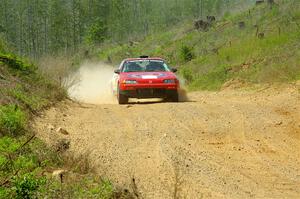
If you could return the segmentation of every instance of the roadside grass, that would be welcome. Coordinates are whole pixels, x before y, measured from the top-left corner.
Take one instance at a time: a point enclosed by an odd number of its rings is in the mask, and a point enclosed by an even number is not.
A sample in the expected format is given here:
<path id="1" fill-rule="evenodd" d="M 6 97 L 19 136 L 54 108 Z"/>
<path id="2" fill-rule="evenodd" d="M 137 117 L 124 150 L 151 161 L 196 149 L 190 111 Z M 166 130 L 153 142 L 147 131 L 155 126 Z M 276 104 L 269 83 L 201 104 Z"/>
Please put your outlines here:
<path id="1" fill-rule="evenodd" d="M 16 137 L 5 136 L 0 138 L 0 181 L 1 185 L 0 192 L 0 198 L 34 198 L 33 196 L 35 195 L 39 188 L 43 186 L 46 182 L 46 178 L 42 174 L 44 169 L 48 167 L 54 166 L 59 166 L 62 162 L 57 154 L 52 150 L 46 147 L 38 138 L 30 137 L 30 142 L 28 142 L 29 138 L 28 135 L 24 135 Z"/>
<path id="2" fill-rule="evenodd" d="M 0 138 L 0 198 L 74 198 L 100 198 L 107 199 L 112 198 L 118 191 L 108 179 L 103 179 L 92 174 L 90 166 L 86 161 L 79 158 L 74 159 L 70 161 L 69 157 L 58 153 L 54 150 L 47 147 L 42 141 L 35 137 L 28 143 L 28 135 L 15 137 L 5 136 Z M 68 171 L 63 177 L 63 181 L 52 177 L 52 171 L 58 168 L 62 168 Z"/>
<path id="3" fill-rule="evenodd" d="M 127 57 L 134 57 L 146 54 L 150 56 L 160 56 L 166 59 L 171 66 L 176 66 L 179 70 L 179 75 L 185 79 L 190 90 L 219 90 L 224 83 L 232 79 L 240 79 L 252 83 L 290 82 L 299 79 L 300 68 L 299 64 L 300 22 L 300 5 L 294 2 L 278 1 L 278 5 L 273 6 L 272 10 L 267 4 L 255 6 L 249 10 L 235 14 L 227 14 L 221 19 L 214 23 L 210 29 L 206 32 L 194 30 L 192 22 L 188 21 L 183 25 L 179 25 L 165 32 L 158 32 L 143 39 L 135 42 L 121 44 L 116 47 L 111 44 L 106 44 L 100 47 L 99 52 L 99 56 L 103 61 L 109 57 L 115 65 Z M 239 25 L 241 21 L 246 25 L 242 29 Z"/>
<path id="4" fill-rule="evenodd" d="M 91 198 L 108 199 L 115 198 L 115 189 L 112 183 L 108 180 L 102 179 L 92 176 L 79 177 L 74 175 L 72 176 L 73 180 L 69 182 L 63 183 L 54 180 L 50 181 L 44 186 L 40 189 L 38 195 L 37 193 L 38 198 Z"/>
<path id="5" fill-rule="evenodd" d="M 72 58 L 68 56 L 57 56 L 55 57 L 47 56 L 39 59 L 38 62 L 39 68 L 39 72 L 48 79 L 53 81 L 54 82 L 58 85 L 66 89 L 68 89 L 74 82 L 69 80 L 67 77 L 78 69 L 78 67 L 76 63 L 72 61 Z"/>
<path id="6" fill-rule="evenodd" d="M 6 106 L 0 106 L 0 135 L 6 135 L 15 136 L 25 131 L 27 123 L 27 119 L 26 115 L 18 106 L 14 105 L 8 105 Z"/>
<path id="7" fill-rule="evenodd" d="M 58 165 L 59 162 L 55 154 L 40 141 L 32 135 L 30 128 L 30 118 L 39 111 L 48 106 L 52 103 L 64 98 L 64 91 L 38 74 L 35 66 L 27 62 L 16 56 L 10 54 L 0 53 L 1 66 L 0 95 L 0 163 L 0 198 L 33 198 L 39 187 L 44 185 L 46 179 L 41 174 L 42 170 L 51 165 Z"/>
<path id="8" fill-rule="evenodd" d="M 130 198 L 130 195 L 125 195 L 108 180 L 97 177 L 94 173 L 87 156 L 75 157 L 65 152 L 59 152 L 54 148 L 49 147 L 34 135 L 31 129 L 31 119 L 42 110 L 51 106 L 67 97 L 65 90 L 55 79 L 45 77 L 35 66 L 27 62 L 16 56 L 2 52 L 0 55 L 1 64 L 0 62 L 0 199 L 13 198 L 21 199 L 26 198 L 99 198 L 107 199 L 114 198 Z M 60 180 L 54 177 L 54 171 L 63 169 L 67 171 Z"/>

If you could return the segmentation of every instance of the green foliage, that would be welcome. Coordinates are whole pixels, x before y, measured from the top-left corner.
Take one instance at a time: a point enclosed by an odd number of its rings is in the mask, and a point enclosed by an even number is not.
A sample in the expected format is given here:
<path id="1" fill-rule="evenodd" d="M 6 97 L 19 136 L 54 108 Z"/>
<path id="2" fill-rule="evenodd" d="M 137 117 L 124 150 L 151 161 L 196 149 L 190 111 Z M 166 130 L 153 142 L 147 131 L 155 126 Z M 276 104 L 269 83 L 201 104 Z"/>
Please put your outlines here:
<path id="1" fill-rule="evenodd" d="M 6 188 L 1 186 L 0 189 L 0 199 L 4 199 L 11 198 L 10 195 L 10 190 L 6 189 Z"/>
<path id="2" fill-rule="evenodd" d="M 190 86 L 191 89 L 196 90 L 198 89 L 203 90 L 219 90 L 223 84 L 227 79 L 227 74 L 225 69 L 223 68 L 218 68 L 204 75 L 198 75 L 195 79 Z"/>
<path id="3" fill-rule="evenodd" d="M 90 26 L 87 32 L 86 37 L 86 42 L 89 44 L 99 44 L 103 42 L 107 37 L 107 28 L 103 22 L 104 21 L 98 20 L 95 23 Z"/>
<path id="4" fill-rule="evenodd" d="M 96 194 L 98 193 L 99 197 L 103 199 L 108 199 L 112 198 L 112 195 L 114 191 L 114 189 L 113 185 L 109 180 L 105 179 L 101 181 L 101 183 L 99 188 L 95 188 L 91 190 L 91 193 Z"/>
<path id="5" fill-rule="evenodd" d="M 90 175 L 80 176 L 74 176 L 69 183 L 67 176 L 65 179 L 66 183 L 61 184 L 60 182 L 54 180 L 48 180 L 44 186 L 40 187 L 38 194 L 40 198 L 58 198 L 62 196 L 62 195 L 66 196 L 66 195 L 70 198 L 91 198 L 108 199 L 115 198 L 114 195 L 116 190 L 112 183 L 108 180 L 104 179 L 98 179 Z"/>
<path id="6" fill-rule="evenodd" d="M 183 45 L 180 50 L 180 55 L 181 59 L 183 62 L 187 62 L 191 61 L 194 57 L 193 49 L 191 47 L 184 45 Z"/>
<path id="7" fill-rule="evenodd" d="M 29 109 L 29 111 L 35 111 L 39 110 L 47 104 L 47 100 L 40 97 L 41 96 L 35 95 L 28 95 L 28 92 L 24 91 L 24 90 L 20 84 L 19 86 L 17 86 L 13 89 L 9 90 L 9 94 L 17 100 L 23 105 Z"/>
<path id="8" fill-rule="evenodd" d="M 102 43 L 104 39 L 116 42 L 141 39 L 145 36 L 155 32 L 165 31 L 176 24 L 184 21 L 209 15 L 220 16 L 224 11 L 238 8 L 240 4 L 245 5 L 253 4 L 251 1 L 237 0 L 180 0 L 147 0 L 90 0 L 86 1 L 82 0 L 58 0 L 44 1 L 28 0 L 17 3 L 5 0 L 0 6 L 0 25 L 6 30 L 2 33 L 20 54 L 25 54 L 35 58 L 42 56 L 49 53 L 56 54 L 67 51 L 68 52 L 76 53 L 85 42 L 92 44 Z"/>
<path id="9" fill-rule="evenodd" d="M 1 38 L 1 34 L 0 36 L 0 54 L 1 52 L 5 52 L 9 49 L 8 48 L 7 44 L 4 39 Z M 0 28 L 0 35 L 1 33 L 1 26 Z"/>
<path id="10" fill-rule="evenodd" d="M 287 82 L 299 79 L 299 45 L 300 41 L 299 26 L 300 22 L 299 11 L 299 4 L 292 4 L 289 2 L 280 2 L 279 5 L 270 9 L 268 5 L 260 6 L 256 6 L 249 10 L 236 14 L 227 12 L 224 18 L 217 20 L 213 28 L 206 32 L 201 32 L 193 30 L 193 25 L 192 21 L 188 22 L 181 26 L 177 26 L 165 32 L 159 32 L 149 36 L 132 46 L 125 44 L 117 46 L 111 45 L 102 46 L 100 58 L 110 56 L 115 63 L 119 62 L 129 54 L 132 56 L 136 56 L 142 53 L 152 56 L 160 56 L 166 59 L 170 65 L 178 65 L 180 75 L 186 80 L 188 88 L 195 90 L 199 89 L 212 90 L 219 89 L 227 81 L 233 78 L 252 83 L 277 82 Z M 259 39 L 256 35 L 256 26 L 259 26 L 258 33 L 264 33 L 264 39 Z M 238 27 L 239 22 L 244 22 L 247 26 L 242 29 Z"/>
<path id="11" fill-rule="evenodd" d="M 10 137 L 4 136 L 6 137 L 1 137 L 0 140 L 0 152 L 11 153 L 17 152 L 15 151 L 20 147 L 20 143 L 15 139 Z"/>
<path id="12" fill-rule="evenodd" d="M 36 66 L 29 64 L 25 61 L 13 55 L 0 53 L 0 61 L 4 62 L 5 66 L 0 63 L 2 68 L 1 74 L 6 80 L 6 86 L 0 84 L 1 94 L 5 96 L 6 101 L 1 103 L 6 103 L 13 102 L 21 108 L 25 112 L 33 113 L 46 107 L 53 103 L 54 103 L 65 98 L 67 94 L 65 90 L 55 83 L 46 78 L 42 75 L 36 70 Z"/>
<path id="13" fill-rule="evenodd" d="M 98 182 L 94 179 L 91 178 L 91 179 L 86 178 L 84 181 L 81 181 L 81 185 L 79 186 L 82 187 L 76 190 L 79 190 L 74 192 L 74 197 L 81 198 L 81 197 L 94 198 L 108 199 L 112 198 L 114 192 L 114 188 L 112 184 L 109 180 L 104 179 L 99 182 Z M 94 183 L 94 186 L 90 186 L 90 185 Z"/>
<path id="14" fill-rule="evenodd" d="M 35 71 L 36 69 L 37 68 L 33 65 L 26 62 L 20 58 L 12 54 L 8 54 L 0 53 L 0 64 L 1 62 L 5 64 L 11 68 L 17 70 L 28 73 L 31 73 Z"/>
<path id="15" fill-rule="evenodd" d="M 3 175 L 3 172 L 1 175 L 1 170 L 2 171 L 6 170 L 5 171 L 4 173 L 10 172 L 10 168 L 7 167 L 7 162 L 9 161 L 9 157 L 8 155 L 15 153 L 20 146 L 20 143 L 16 141 L 16 139 L 8 137 L 5 136 L 5 137 L 0 138 L 0 171 L 1 177 Z"/>
<path id="16" fill-rule="evenodd" d="M 46 187 L 47 180 L 43 177 L 39 177 L 41 171 L 48 167 L 56 167 L 61 166 L 62 162 L 61 159 L 56 152 L 53 151 L 48 148 L 38 139 L 34 139 L 24 146 L 24 144 L 29 139 L 26 137 L 10 137 L 6 136 L 0 138 L 0 180 L 1 182 L 8 179 L 10 183 L 6 186 L 0 189 L 0 198 L 35 198 L 36 194 L 40 192 L 40 188 Z M 18 175 L 14 174 L 18 172 Z"/>
<path id="17" fill-rule="evenodd" d="M 3 135 L 17 135 L 24 131 L 26 128 L 26 124 L 27 120 L 26 115 L 18 106 L 14 105 L 8 105 L 4 106 L 0 106 L 0 133 Z"/>
<path id="18" fill-rule="evenodd" d="M 183 67 L 180 71 L 181 76 L 188 82 L 186 83 L 190 83 L 193 82 L 194 78 L 194 76 L 193 71 L 189 68 L 184 67 L 184 69 Z"/>
<path id="19" fill-rule="evenodd" d="M 0 168 L 2 168 L 6 163 L 8 161 L 6 157 L 2 155 L 0 155 Z"/>
<path id="20" fill-rule="evenodd" d="M 32 174 L 29 173 L 24 175 L 20 177 L 15 177 L 13 180 L 13 190 L 15 190 L 16 196 L 14 196 L 18 199 L 29 199 L 33 198 L 34 195 L 37 190 L 38 190 L 39 186 L 40 186 L 46 182 L 44 178 L 37 178 Z"/>

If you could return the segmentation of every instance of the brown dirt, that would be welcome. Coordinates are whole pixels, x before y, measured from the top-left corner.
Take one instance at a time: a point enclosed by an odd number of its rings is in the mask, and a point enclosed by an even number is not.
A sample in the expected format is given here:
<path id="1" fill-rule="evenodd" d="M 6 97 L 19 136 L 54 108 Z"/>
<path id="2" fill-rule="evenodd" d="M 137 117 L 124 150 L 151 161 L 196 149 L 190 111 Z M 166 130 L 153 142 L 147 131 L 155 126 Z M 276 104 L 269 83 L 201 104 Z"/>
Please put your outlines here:
<path id="1" fill-rule="evenodd" d="M 134 103 L 123 106 L 112 104 L 93 105 L 70 102 L 65 102 L 45 112 L 41 117 L 36 119 L 35 126 L 39 136 L 51 145 L 61 138 L 68 138 L 71 142 L 69 150 L 77 155 L 87 154 L 99 175 L 107 176 L 115 183 L 139 193 L 140 198 L 291 198 L 300 198 L 300 101 L 299 86 L 295 85 L 286 87 L 274 87 L 262 89 L 225 90 L 221 92 L 197 92 L 189 94 L 190 102 L 180 103 Z M 68 131 L 68 135 L 60 134 L 48 126 L 61 127 Z M 131 181 L 135 178 L 135 186 Z"/>

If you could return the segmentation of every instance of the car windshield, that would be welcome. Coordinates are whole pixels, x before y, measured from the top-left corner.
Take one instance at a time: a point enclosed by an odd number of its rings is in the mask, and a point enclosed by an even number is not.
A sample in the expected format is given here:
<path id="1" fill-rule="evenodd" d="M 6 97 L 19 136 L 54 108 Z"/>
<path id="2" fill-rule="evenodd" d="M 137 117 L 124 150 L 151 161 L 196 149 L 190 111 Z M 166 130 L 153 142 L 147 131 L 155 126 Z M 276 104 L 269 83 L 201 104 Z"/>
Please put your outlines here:
<path id="1" fill-rule="evenodd" d="M 167 65 L 164 61 L 160 60 L 135 60 L 133 61 L 126 61 L 123 66 L 122 71 L 123 72 L 163 72 L 170 71 L 169 67 Z"/>

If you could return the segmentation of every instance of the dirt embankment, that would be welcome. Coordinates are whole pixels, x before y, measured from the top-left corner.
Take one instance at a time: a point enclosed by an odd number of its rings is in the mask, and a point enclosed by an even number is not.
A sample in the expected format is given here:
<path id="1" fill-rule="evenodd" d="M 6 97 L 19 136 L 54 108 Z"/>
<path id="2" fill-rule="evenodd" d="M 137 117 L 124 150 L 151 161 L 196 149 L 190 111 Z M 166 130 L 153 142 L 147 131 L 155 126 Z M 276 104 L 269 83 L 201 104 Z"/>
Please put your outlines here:
<path id="1" fill-rule="evenodd" d="M 36 119 L 35 126 L 40 137 L 50 144 L 54 144 L 58 139 L 63 138 L 69 139 L 71 144 L 70 151 L 76 154 L 86 154 L 99 174 L 109 177 L 115 183 L 132 189 L 142 198 L 290 198 L 300 198 L 300 101 L 299 86 L 291 85 L 286 87 L 262 89 L 242 90 L 237 91 L 227 90 L 220 92 L 197 92 L 189 94 L 190 102 L 180 103 L 134 103 L 127 106 L 120 106 L 116 104 L 103 104 L 97 105 L 66 102 L 45 112 L 41 117 Z M 68 135 L 59 134 L 48 126 L 62 127 L 68 131 Z"/>

